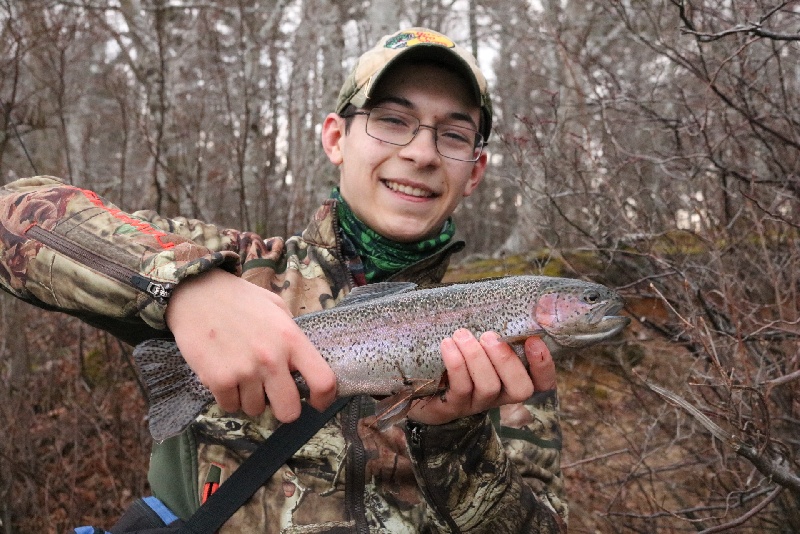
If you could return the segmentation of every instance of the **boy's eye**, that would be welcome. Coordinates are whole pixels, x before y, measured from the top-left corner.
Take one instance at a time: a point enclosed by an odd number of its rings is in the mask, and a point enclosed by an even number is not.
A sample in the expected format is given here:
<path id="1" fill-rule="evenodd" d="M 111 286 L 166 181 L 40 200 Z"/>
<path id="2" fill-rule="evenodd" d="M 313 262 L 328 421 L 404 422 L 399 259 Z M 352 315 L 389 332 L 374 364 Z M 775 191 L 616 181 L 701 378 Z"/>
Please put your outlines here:
<path id="1" fill-rule="evenodd" d="M 471 144 L 471 140 L 468 134 L 464 131 L 456 129 L 452 127 L 439 127 L 438 132 L 440 137 L 450 142 L 457 143 Z"/>
<path id="2" fill-rule="evenodd" d="M 409 126 L 409 120 L 402 116 L 395 114 L 379 114 L 375 119 L 382 124 L 389 126 L 393 126 L 400 127 Z"/>
<path id="3" fill-rule="evenodd" d="M 385 116 L 378 119 L 381 121 L 386 123 L 395 124 L 406 124 L 406 123 L 402 118 L 391 116 Z"/>

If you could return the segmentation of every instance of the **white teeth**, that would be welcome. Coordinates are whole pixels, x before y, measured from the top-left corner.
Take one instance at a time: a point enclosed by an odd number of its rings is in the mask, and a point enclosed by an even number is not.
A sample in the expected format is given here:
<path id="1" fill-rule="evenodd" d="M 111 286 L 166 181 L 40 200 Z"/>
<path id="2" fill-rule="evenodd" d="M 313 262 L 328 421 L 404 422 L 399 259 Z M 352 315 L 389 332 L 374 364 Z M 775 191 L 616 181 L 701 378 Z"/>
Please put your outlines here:
<path id="1" fill-rule="evenodd" d="M 400 192 L 411 196 L 420 197 L 429 197 L 433 196 L 433 194 L 418 188 L 413 187 L 399 184 L 394 182 L 384 181 L 385 185 L 394 191 Z"/>

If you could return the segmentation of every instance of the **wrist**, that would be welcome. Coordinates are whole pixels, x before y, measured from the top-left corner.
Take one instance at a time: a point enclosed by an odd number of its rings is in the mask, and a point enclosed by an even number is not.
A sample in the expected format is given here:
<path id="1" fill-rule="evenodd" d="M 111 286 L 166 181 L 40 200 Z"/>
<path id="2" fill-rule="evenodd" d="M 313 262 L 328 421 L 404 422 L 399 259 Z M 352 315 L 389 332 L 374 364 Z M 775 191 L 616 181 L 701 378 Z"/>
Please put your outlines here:
<path id="1" fill-rule="evenodd" d="M 182 279 L 173 289 L 165 311 L 165 319 L 168 327 L 172 332 L 176 328 L 180 328 L 181 317 L 192 316 L 191 312 L 187 316 L 186 309 L 190 312 L 206 300 L 208 295 L 208 288 L 216 286 L 219 282 L 225 282 L 228 276 L 235 276 L 220 268 L 214 268 L 208 271 Z"/>

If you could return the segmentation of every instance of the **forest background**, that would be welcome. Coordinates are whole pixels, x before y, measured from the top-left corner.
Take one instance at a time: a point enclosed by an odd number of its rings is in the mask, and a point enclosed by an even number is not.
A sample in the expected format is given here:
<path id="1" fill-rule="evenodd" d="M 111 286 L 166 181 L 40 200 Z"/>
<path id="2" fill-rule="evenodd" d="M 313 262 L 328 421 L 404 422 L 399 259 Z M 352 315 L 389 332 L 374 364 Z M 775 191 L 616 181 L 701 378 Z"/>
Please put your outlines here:
<path id="1" fill-rule="evenodd" d="M 671 0 L 665 1 L 381 0 L 0 0 L 0 175 L 5 183 L 26 175 L 49 174 L 100 193 L 127 211 L 150 207 L 170 217 L 179 214 L 271 236 L 294 234 L 335 183 L 336 174 L 320 147 L 318 130 L 355 58 L 381 35 L 411 24 L 439 29 L 473 50 L 491 79 L 497 120 L 488 150 L 492 158 L 485 183 L 456 213 L 456 224 L 469 249 L 447 277 L 452 280 L 518 273 L 553 274 L 591 279 L 618 288 L 635 322 L 617 342 L 559 360 L 559 385 L 565 449 L 563 468 L 571 501 L 571 532 L 800 532 L 800 239 L 800 6 L 797 1 Z M 109 526 L 134 497 L 147 493 L 146 470 L 150 442 L 146 432 L 144 394 L 130 360 L 131 348 L 67 316 L 42 311 L 2 295 L 0 315 L 0 532 L 63 532 L 82 523 Z"/>

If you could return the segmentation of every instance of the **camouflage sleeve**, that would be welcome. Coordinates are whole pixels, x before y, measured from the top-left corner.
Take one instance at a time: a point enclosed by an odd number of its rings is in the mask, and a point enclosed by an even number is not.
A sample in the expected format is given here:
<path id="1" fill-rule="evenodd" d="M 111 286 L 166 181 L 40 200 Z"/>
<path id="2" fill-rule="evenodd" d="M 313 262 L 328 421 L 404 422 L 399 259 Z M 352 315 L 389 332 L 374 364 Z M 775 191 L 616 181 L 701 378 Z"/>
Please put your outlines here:
<path id="1" fill-rule="evenodd" d="M 128 341 L 135 342 L 147 337 L 152 330 L 166 330 L 164 314 L 168 297 L 175 285 L 185 278 L 219 266 L 234 272 L 239 270 L 239 255 L 231 250 L 218 250 L 196 243 L 185 235 L 170 232 L 138 216 L 125 213 L 92 192 L 67 185 L 52 177 L 35 177 L 18 180 L 0 189 L 0 287 L 18 297 L 40 307 L 73 314 Z"/>
<path id="2" fill-rule="evenodd" d="M 265 253 L 265 242 L 258 234 L 230 229 L 223 229 L 215 225 L 194 219 L 183 217 L 166 218 L 151 210 L 135 211 L 132 216 L 147 222 L 154 227 L 167 233 L 174 234 L 213 251 L 233 251 L 238 253 L 242 259 L 249 258 L 257 258 Z"/>
<path id="3" fill-rule="evenodd" d="M 558 411 L 558 398 L 556 390 L 536 392 L 529 400 L 522 404 L 508 405 L 490 413 L 491 420 L 504 446 L 506 453 L 523 478 L 541 500 L 545 501 L 566 523 L 568 519 L 568 506 L 565 496 L 563 476 L 560 468 L 562 444 L 562 437 Z"/>
<path id="4" fill-rule="evenodd" d="M 410 422 L 407 426 L 407 436 L 416 478 L 430 506 L 429 519 L 439 532 L 492 532 L 497 534 L 511 532 L 552 533 L 566 532 L 566 507 L 560 497 L 561 485 L 558 469 L 560 445 L 556 447 L 553 432 L 560 434 L 557 420 L 547 414 L 544 421 L 535 421 L 514 430 L 525 434 L 501 440 L 491 419 L 500 419 L 480 414 L 444 425 L 432 426 Z M 542 399 L 534 397 L 529 406 L 515 405 L 515 409 L 522 409 L 531 414 L 542 409 L 537 403 Z"/>

